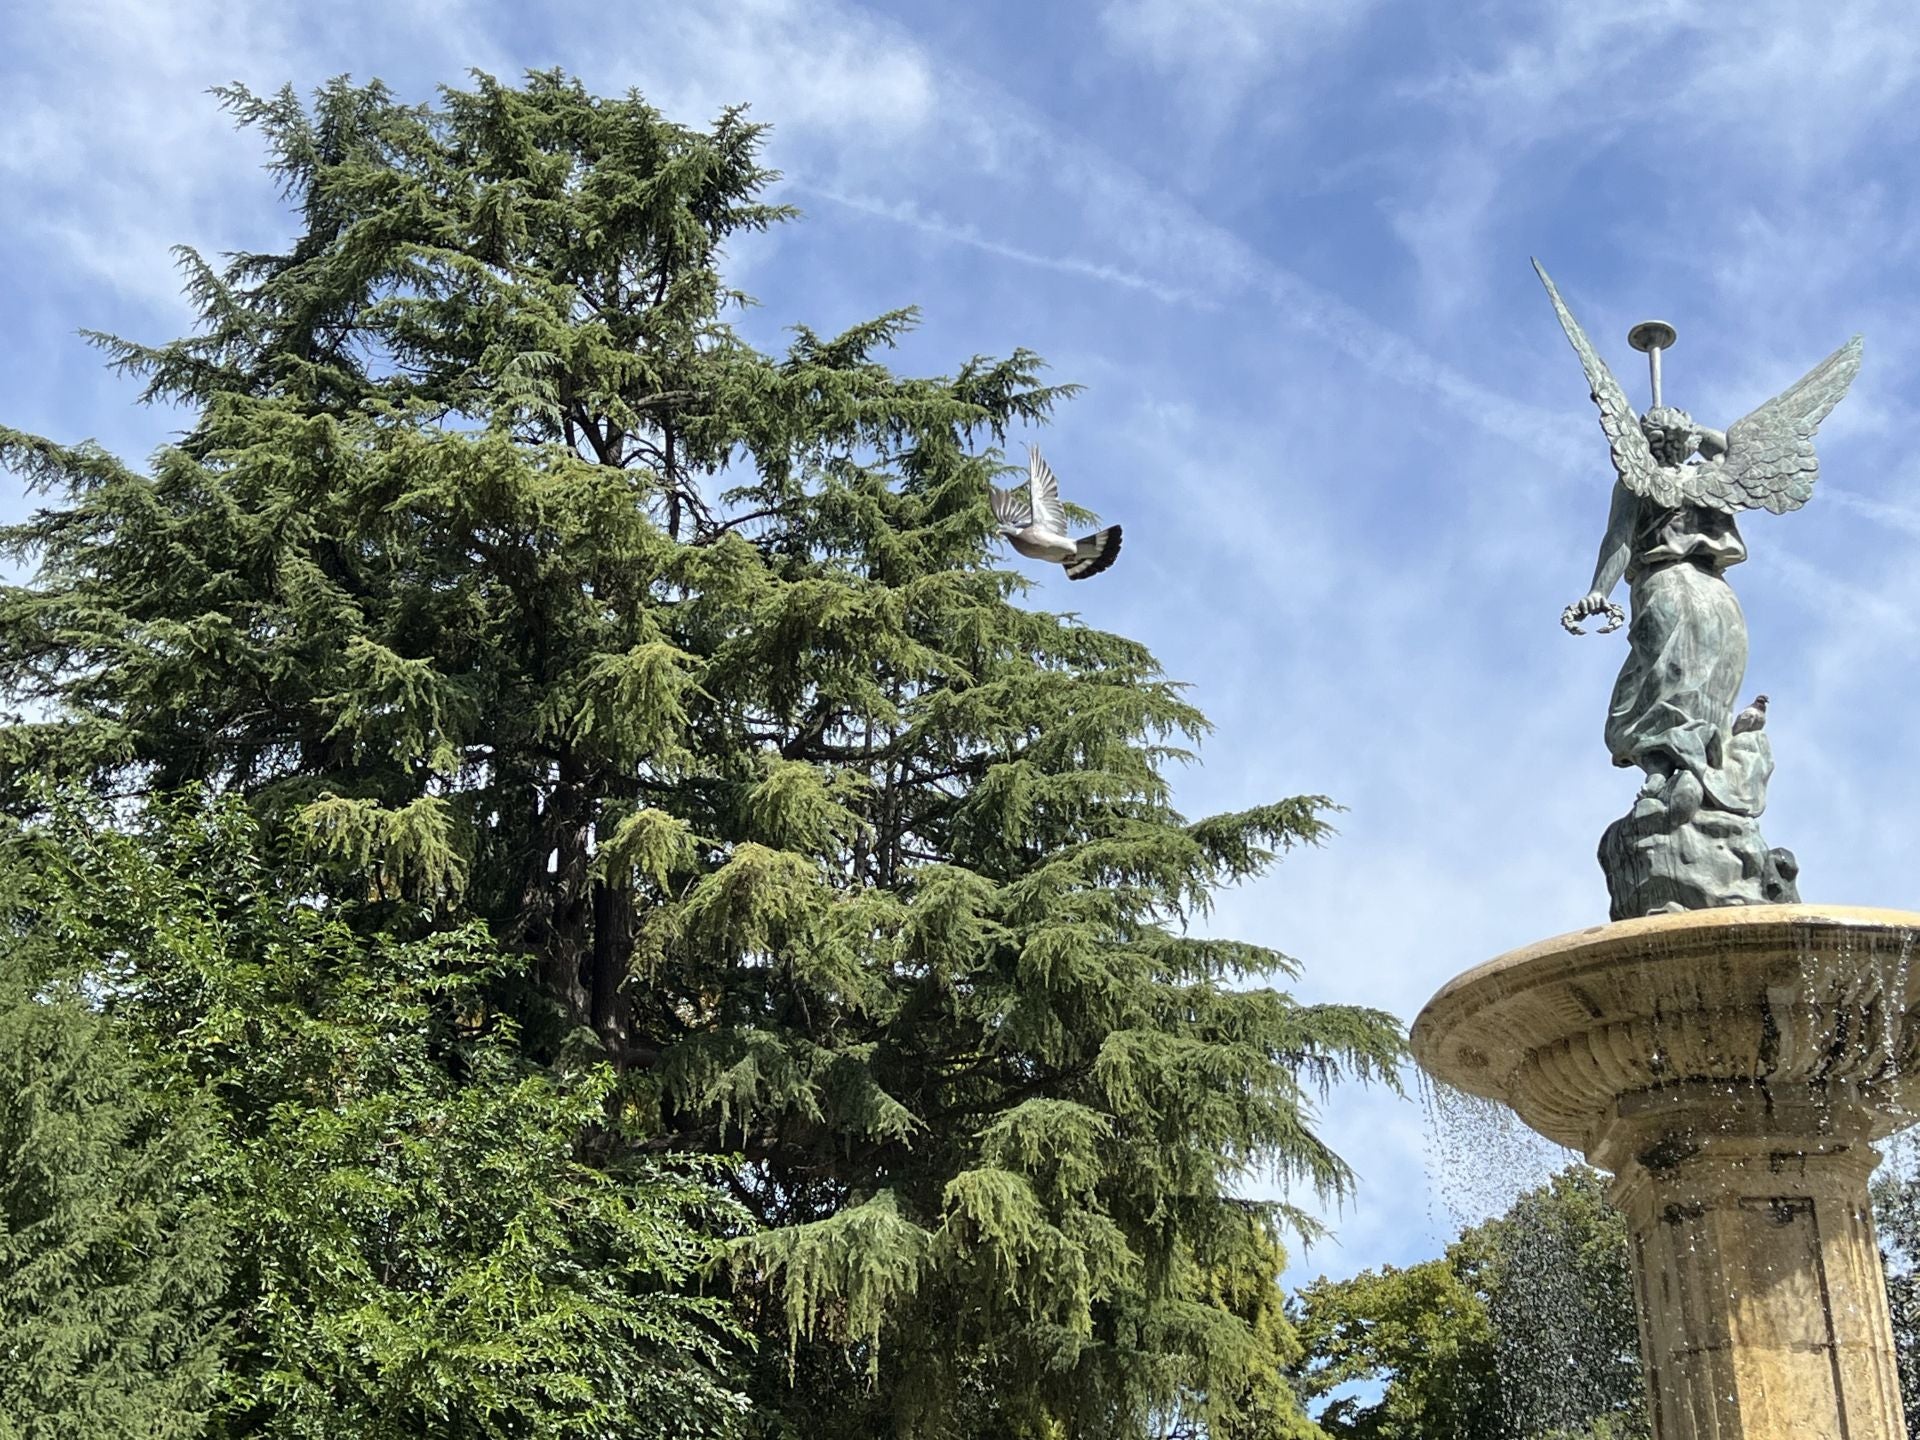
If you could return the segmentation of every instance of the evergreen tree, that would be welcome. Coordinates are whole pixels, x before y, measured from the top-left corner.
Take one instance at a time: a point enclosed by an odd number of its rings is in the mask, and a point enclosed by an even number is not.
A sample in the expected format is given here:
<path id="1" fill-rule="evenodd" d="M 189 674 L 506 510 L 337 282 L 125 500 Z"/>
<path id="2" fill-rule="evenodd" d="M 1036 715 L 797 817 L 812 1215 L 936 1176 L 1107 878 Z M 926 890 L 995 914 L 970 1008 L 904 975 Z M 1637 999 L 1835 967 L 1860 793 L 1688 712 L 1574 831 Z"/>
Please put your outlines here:
<path id="1" fill-rule="evenodd" d="M 8 857 L 21 913 L 17 949 L 83 957 L 67 987 L 92 999 L 13 1003 L 0 1021 L 0 1056 L 24 1075 L 18 1098 L 0 1119 L 29 1121 L 5 1195 L 9 1234 L 0 1243 L 0 1342 L 21 1362 L 0 1379 L 0 1396 L 51 1396 L 63 1423 L 26 1426 L 27 1437 L 219 1436 L 557 1440 L 622 1433 L 691 1438 L 734 1434 L 745 1402 L 724 1383 L 736 1332 L 722 1303 L 677 1293 L 715 1251 L 707 1232 L 736 1222 L 708 1187 L 634 1156 L 608 1164 L 610 1070 L 604 1062 L 533 1068 L 519 1055 L 513 1022 L 485 1004 L 486 981 L 507 963 L 472 926 L 405 941 L 361 933 L 301 892 L 311 874 L 261 863 L 251 820 L 230 804 L 159 808 L 131 834 L 66 809 L 13 839 Z"/>
<path id="2" fill-rule="evenodd" d="M 630 1151 L 738 1158 L 728 1182 L 761 1229 L 733 1247 L 731 1294 L 760 1342 L 754 1391 L 768 1433 L 975 1435 L 1287 1434 L 1301 1422 L 1282 1374 L 1292 1343 L 1272 1289 L 1293 1207 L 1238 1198 L 1259 1175 L 1341 1191 L 1350 1174 L 1310 1123 L 1314 1091 L 1345 1077 L 1391 1077 L 1401 1046 L 1391 1018 L 1359 1007 L 1300 1005 L 1266 983 L 1290 964 L 1273 950 L 1188 933 L 1213 891 L 1324 835 L 1325 800 L 1307 796 L 1191 822 L 1175 811 L 1165 770 L 1206 727 L 1140 645 L 1015 603 L 1020 580 L 992 567 L 986 493 L 1010 427 L 1043 419 L 1067 391 L 1041 384 L 1036 357 L 974 358 L 946 377 L 898 377 L 882 361 L 914 316 L 896 311 L 832 337 L 798 326 L 784 355 L 761 354 L 733 330 L 722 247 L 789 214 L 767 200 L 761 129 L 732 109 L 703 131 L 670 124 L 636 96 L 599 100 L 557 74 L 402 105 L 377 84 L 225 100 L 265 137 L 302 229 L 286 253 L 182 260 L 204 321 L 196 335 L 159 347 L 103 340 L 151 396 L 194 408 L 194 428 L 142 473 L 96 449 L 0 431 L 0 455 L 55 499 L 0 543 L 40 567 L 34 584 L 0 593 L 0 685 L 40 717 L 0 730 L 0 768 L 71 774 L 124 795 L 206 783 L 239 795 L 363 926 L 478 921 L 531 964 L 534 986 L 494 985 L 534 1056 L 598 1048 L 617 1069 Z"/>
<path id="3" fill-rule="evenodd" d="M 18 855 L 0 846 L 0 1436 L 10 1440 L 103 1440 L 134 1435 L 160 1440 L 201 1435 L 213 1407 L 227 1272 L 228 1221 L 207 1191 L 207 1176 L 218 1168 L 220 1148 L 211 1109 L 190 1092 L 170 1094 L 99 1008 L 97 954 L 74 953 L 55 941 Z"/>

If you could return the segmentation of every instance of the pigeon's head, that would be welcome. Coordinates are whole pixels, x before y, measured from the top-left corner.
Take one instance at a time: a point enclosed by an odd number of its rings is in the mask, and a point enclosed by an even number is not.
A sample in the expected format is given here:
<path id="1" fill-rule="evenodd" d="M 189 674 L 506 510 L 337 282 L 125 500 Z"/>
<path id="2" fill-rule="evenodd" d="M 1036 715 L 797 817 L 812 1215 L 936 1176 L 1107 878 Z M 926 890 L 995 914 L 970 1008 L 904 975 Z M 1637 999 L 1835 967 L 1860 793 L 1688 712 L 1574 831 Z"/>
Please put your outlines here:
<path id="1" fill-rule="evenodd" d="M 1676 466 L 1684 463 L 1698 447 L 1703 434 L 1688 413 L 1673 407 L 1655 406 L 1641 417 L 1641 427 L 1656 463 L 1665 466 Z"/>
<path id="2" fill-rule="evenodd" d="M 1760 694 L 1755 697 L 1753 703 L 1754 707 L 1764 711 L 1768 708 L 1769 698 L 1766 694 Z"/>

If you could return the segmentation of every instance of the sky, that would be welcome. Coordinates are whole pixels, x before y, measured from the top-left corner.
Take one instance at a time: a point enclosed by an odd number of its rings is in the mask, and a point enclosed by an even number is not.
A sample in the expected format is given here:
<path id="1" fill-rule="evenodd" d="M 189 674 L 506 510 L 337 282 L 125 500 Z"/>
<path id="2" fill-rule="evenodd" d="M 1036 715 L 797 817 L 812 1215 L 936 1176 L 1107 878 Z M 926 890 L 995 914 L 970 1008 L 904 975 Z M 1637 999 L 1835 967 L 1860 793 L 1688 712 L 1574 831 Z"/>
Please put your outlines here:
<path id="1" fill-rule="evenodd" d="M 1633 322 L 1663 317 L 1680 332 L 1665 365 L 1666 399 L 1723 428 L 1862 332 L 1864 369 L 1819 436 L 1823 480 L 1805 511 L 1742 520 L 1752 559 L 1731 574 L 1752 629 L 1747 692 L 1767 691 L 1776 764 L 1765 834 L 1798 853 L 1807 900 L 1916 908 L 1920 763 L 1905 710 L 1920 689 L 1919 392 L 1920 31 L 1907 0 L 1598 0 L 1546 5 L 1507 0 L 972 0 L 968 3 L 347 0 L 297 8 L 214 0 L 69 0 L 0 10 L 0 423 L 144 456 L 181 424 L 104 368 L 81 328 L 161 341 L 190 327 L 169 249 L 275 249 L 291 232 L 256 139 L 233 129 L 207 88 L 236 80 L 258 90 L 376 76 L 413 100 L 478 68 L 501 77 L 558 65 L 604 94 L 632 89 L 690 125 L 740 101 L 773 126 L 767 154 L 804 219 L 734 250 L 730 278 L 761 301 L 744 328 L 766 346 L 797 322 L 825 331 L 910 303 L 925 317 L 897 362 L 926 373 L 1026 345 L 1085 390 L 1037 433 L 1069 497 L 1126 526 L 1115 569 L 1081 585 L 1045 576 L 1028 601 L 1146 641 L 1216 727 L 1178 791 L 1194 816 L 1309 792 L 1344 805 L 1333 841 L 1224 896 L 1207 926 L 1296 956 L 1301 999 L 1379 1005 L 1409 1020 L 1451 975 L 1519 945 L 1606 919 L 1594 847 L 1639 780 L 1609 765 L 1600 729 L 1625 636 L 1569 638 L 1557 615 L 1587 589 L 1613 478 L 1583 377 L 1527 260 L 1539 256 L 1637 404 L 1645 404 L 1644 362 L 1623 341 Z M 1557 1157 L 1426 1104 L 1347 1087 L 1325 1097 L 1319 1121 L 1360 1182 L 1288 1280 L 1418 1261 Z M 32 502 L 0 475 L 0 520 Z"/>

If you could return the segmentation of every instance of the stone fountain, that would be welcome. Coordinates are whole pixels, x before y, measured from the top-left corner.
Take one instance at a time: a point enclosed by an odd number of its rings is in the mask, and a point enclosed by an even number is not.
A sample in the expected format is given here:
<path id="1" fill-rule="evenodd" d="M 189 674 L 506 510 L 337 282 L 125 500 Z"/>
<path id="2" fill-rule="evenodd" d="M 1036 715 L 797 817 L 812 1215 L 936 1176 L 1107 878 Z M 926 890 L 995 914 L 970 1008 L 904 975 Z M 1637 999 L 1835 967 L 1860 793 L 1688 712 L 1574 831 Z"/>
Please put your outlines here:
<path id="1" fill-rule="evenodd" d="M 1604 613 L 1612 631 L 1627 618 L 1609 595 L 1623 577 L 1632 585 L 1630 652 L 1617 681 L 1605 734 L 1615 762 L 1646 775 L 1630 813 L 1611 824 L 1599 845 L 1614 921 L 1514 951 L 1457 977 L 1432 999 L 1412 1028 L 1413 1054 L 1435 1079 L 1510 1107 L 1528 1126 L 1613 1173 L 1613 1197 L 1628 1218 L 1644 1370 L 1657 1440 L 1905 1440 L 1892 1337 L 1867 1188 L 1879 1140 L 1920 1119 L 1920 912 L 1799 904 L 1793 855 L 1766 846 L 1757 827 L 1772 769 L 1764 701 L 1732 714 L 1746 662 L 1746 628 L 1723 571 L 1746 556 L 1733 517 L 1744 508 L 1796 509 L 1813 490 L 1813 431 L 1843 394 L 1860 362 L 1857 338 L 1787 391 L 1722 434 L 1660 404 L 1658 357 L 1675 333 L 1659 321 L 1637 327 L 1629 339 L 1652 358 L 1654 407 L 1638 416 L 1542 271 L 1557 312 L 1586 369 L 1620 477 L 1592 591 L 1562 616 L 1567 628 Z"/>
<path id="2" fill-rule="evenodd" d="M 1920 1117 L 1920 968 L 1913 964 L 1920 914 L 1849 907 L 1782 905 L 1710 909 L 1627 920 L 1543 941 L 1466 972 L 1442 989 L 1416 1021 L 1412 1044 L 1422 1066 L 1446 1084 L 1509 1105 L 1528 1126 L 1614 1174 L 1613 1197 L 1628 1219 L 1646 1379 L 1657 1439 L 1904 1440 L 1885 1288 L 1866 1195 L 1878 1140 Z"/>

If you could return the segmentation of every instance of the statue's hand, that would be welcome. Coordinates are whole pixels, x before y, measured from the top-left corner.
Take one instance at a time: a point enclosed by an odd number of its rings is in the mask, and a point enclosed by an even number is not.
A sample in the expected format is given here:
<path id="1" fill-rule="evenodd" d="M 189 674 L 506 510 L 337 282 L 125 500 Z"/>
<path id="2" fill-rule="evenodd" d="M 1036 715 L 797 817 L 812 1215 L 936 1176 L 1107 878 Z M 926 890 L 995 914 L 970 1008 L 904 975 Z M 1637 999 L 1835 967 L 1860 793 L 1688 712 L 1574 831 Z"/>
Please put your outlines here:
<path id="1" fill-rule="evenodd" d="M 1593 591 L 1567 607 L 1561 617 L 1561 624 L 1572 634 L 1579 635 L 1584 633 L 1578 622 L 1603 613 L 1607 618 L 1607 623 L 1601 627 L 1598 633 L 1610 633 L 1620 628 L 1625 622 L 1625 611 L 1599 591 Z"/>

